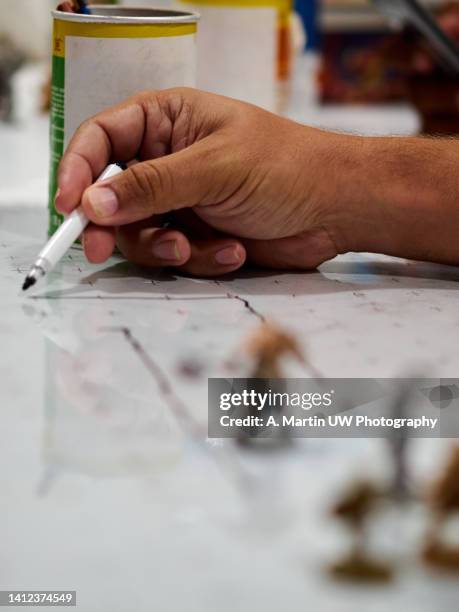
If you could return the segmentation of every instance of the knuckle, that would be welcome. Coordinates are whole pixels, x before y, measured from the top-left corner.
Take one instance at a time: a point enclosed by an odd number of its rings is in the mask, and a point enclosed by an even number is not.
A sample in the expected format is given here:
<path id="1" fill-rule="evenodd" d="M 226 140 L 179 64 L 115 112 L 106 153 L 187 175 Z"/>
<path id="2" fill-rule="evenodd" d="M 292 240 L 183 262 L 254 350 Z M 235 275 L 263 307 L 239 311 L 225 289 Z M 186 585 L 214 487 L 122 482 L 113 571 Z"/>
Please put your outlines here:
<path id="1" fill-rule="evenodd" d="M 143 198 L 147 197 L 148 199 L 152 194 L 152 182 L 144 166 L 140 164 L 131 167 L 126 174 L 126 184 L 131 192 L 137 197 Z"/>
<path id="2" fill-rule="evenodd" d="M 145 89 L 133 96 L 134 101 L 135 100 L 141 101 L 148 100 L 157 93 L 155 89 Z"/>
<path id="3" fill-rule="evenodd" d="M 155 163 L 143 163 L 131 167 L 126 177 L 126 181 L 129 186 L 129 191 L 133 193 L 138 200 L 136 204 L 149 210 L 153 207 L 159 193 L 162 197 L 166 193 L 170 185 L 169 174 L 165 168 L 159 169 Z"/>
<path id="4" fill-rule="evenodd" d="M 80 136 L 85 133 L 92 129 L 97 122 L 99 115 L 97 115 L 87 119 L 80 124 L 75 132 L 75 133 L 74 137 L 79 136 Z"/>
<path id="5" fill-rule="evenodd" d="M 161 91 L 159 95 L 167 99 L 180 98 L 192 95 L 196 91 L 190 87 L 178 86 L 180 87 L 175 87 L 167 89 Z"/>
<path id="6" fill-rule="evenodd" d="M 93 117 L 92 117 L 85 120 L 81 123 L 79 125 L 76 131 L 75 130 L 75 135 L 80 134 L 83 132 L 87 131 L 88 128 L 93 125 L 94 119 Z"/>
<path id="7" fill-rule="evenodd" d="M 147 89 L 140 92 L 129 98 L 127 102 L 130 103 L 138 104 L 142 106 L 149 105 L 153 101 L 157 99 L 158 94 L 157 90 L 151 89 Z"/>

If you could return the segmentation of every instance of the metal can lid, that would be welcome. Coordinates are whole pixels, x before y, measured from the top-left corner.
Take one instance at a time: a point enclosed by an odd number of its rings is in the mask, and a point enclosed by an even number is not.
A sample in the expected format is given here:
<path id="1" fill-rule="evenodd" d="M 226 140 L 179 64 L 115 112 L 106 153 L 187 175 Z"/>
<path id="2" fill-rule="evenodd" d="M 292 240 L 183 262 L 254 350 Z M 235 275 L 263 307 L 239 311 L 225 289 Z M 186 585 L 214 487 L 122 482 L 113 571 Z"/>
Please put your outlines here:
<path id="1" fill-rule="evenodd" d="M 201 17 L 198 13 L 176 10 L 160 9 L 144 7 L 133 7 L 98 5 L 90 5 L 91 14 L 71 13 L 57 10 L 53 10 L 51 13 L 54 19 L 65 21 L 92 23 L 127 24 L 133 25 L 164 24 L 182 24 L 197 23 Z"/>

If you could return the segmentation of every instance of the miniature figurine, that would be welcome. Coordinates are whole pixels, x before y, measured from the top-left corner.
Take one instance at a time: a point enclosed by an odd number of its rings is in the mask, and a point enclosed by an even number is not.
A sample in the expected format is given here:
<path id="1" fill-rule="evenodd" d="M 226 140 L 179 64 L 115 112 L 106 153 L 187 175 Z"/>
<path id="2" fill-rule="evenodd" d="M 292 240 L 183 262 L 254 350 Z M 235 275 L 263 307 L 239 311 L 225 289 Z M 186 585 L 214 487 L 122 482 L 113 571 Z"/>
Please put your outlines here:
<path id="1" fill-rule="evenodd" d="M 259 393 L 269 392 L 271 385 L 270 379 L 275 379 L 276 392 L 282 393 L 284 389 L 282 378 L 281 359 L 288 354 L 292 355 L 302 363 L 304 360 L 296 340 L 289 334 L 272 323 L 263 323 L 249 338 L 245 346 L 246 353 L 253 360 L 254 364 L 250 377 L 250 387 Z M 241 434 L 237 441 L 244 446 L 259 447 L 270 449 L 283 447 L 291 442 L 288 428 L 283 426 L 278 428 L 247 427 L 241 428 Z M 272 415 L 282 419 L 283 409 L 279 406 L 273 406 L 268 410 L 264 410 L 263 415 L 266 420 Z M 256 408 L 250 407 L 247 414 L 254 417 L 261 416 Z"/>
<path id="2" fill-rule="evenodd" d="M 409 441 L 406 426 L 391 433 L 388 439 L 389 444 L 393 461 L 393 477 L 389 495 L 395 502 L 405 502 L 409 500 L 411 496 L 409 485 L 407 462 L 407 454 Z M 410 401 L 413 390 L 413 385 L 409 383 L 403 385 L 397 394 L 391 409 L 391 416 L 395 419 L 403 419 L 406 415 L 406 410 Z"/>
<path id="3" fill-rule="evenodd" d="M 430 502 L 433 515 L 433 523 L 430 532 L 427 537 L 423 553 L 424 561 L 431 566 L 442 570 L 459 572 L 459 546 L 448 545 L 445 541 L 444 531 L 451 519 L 459 515 L 459 446 L 456 446 L 453 450 L 444 473 L 433 489 Z"/>
<path id="4" fill-rule="evenodd" d="M 292 355 L 301 362 L 305 361 L 295 338 L 272 323 L 263 323 L 249 339 L 246 345 L 246 350 L 249 356 L 253 358 L 255 362 L 255 367 L 250 378 L 275 379 L 282 378 L 282 372 L 280 366 L 280 362 L 283 356 L 288 354 Z"/>
<path id="5" fill-rule="evenodd" d="M 357 482 L 338 504 L 333 508 L 333 515 L 344 522 L 353 534 L 353 544 L 350 553 L 343 559 L 333 564 L 329 569 L 331 575 L 336 579 L 360 582 L 389 582 L 393 576 L 393 569 L 386 563 L 372 558 L 367 551 L 365 525 L 369 517 L 377 508 L 383 497 L 382 493 L 369 482 Z"/>

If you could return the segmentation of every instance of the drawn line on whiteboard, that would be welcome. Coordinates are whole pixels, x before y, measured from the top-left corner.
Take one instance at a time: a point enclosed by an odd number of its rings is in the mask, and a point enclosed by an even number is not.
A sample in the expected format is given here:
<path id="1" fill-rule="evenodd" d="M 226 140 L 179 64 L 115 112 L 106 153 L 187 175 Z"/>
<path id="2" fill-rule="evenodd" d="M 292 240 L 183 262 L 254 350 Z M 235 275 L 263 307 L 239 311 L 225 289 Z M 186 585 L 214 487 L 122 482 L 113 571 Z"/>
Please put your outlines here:
<path id="1" fill-rule="evenodd" d="M 266 317 L 256 309 L 252 305 L 247 298 L 244 298 L 237 294 L 227 291 L 226 295 L 228 299 L 238 300 L 243 303 L 244 307 L 254 316 L 258 318 L 261 322 L 266 322 Z M 214 284 L 220 287 L 222 287 L 221 283 L 217 280 L 214 280 Z"/>
<path id="2" fill-rule="evenodd" d="M 266 322 L 266 317 L 254 308 L 247 299 L 235 294 L 228 293 L 227 295 L 231 299 L 239 300 L 243 303 L 245 308 L 253 315 L 263 322 Z"/>
<path id="3" fill-rule="evenodd" d="M 163 399 L 177 419 L 185 433 L 189 434 L 196 443 L 200 445 L 209 456 L 213 458 L 216 463 L 221 469 L 223 474 L 231 477 L 241 491 L 245 493 L 253 492 L 255 483 L 253 478 L 242 465 L 234 452 L 230 452 L 226 446 L 218 449 L 211 448 L 205 443 L 207 439 L 207 430 L 196 421 L 185 404 L 175 393 L 172 385 L 167 376 L 161 368 L 148 353 L 139 340 L 134 336 L 128 327 L 103 327 L 98 331 L 105 332 L 121 333 L 143 364 L 154 380 Z"/>
<path id="4" fill-rule="evenodd" d="M 227 296 L 215 296 L 193 297 L 188 296 L 182 297 L 171 297 L 170 295 L 158 296 L 119 296 L 101 295 L 101 294 L 90 296 L 81 295 L 73 296 L 64 296 L 48 294 L 33 296 L 35 295 L 28 296 L 28 299 L 35 300 L 59 300 L 63 301 L 86 300 L 123 301 L 135 300 L 144 301 L 196 301 L 219 300 L 228 300 Z"/>

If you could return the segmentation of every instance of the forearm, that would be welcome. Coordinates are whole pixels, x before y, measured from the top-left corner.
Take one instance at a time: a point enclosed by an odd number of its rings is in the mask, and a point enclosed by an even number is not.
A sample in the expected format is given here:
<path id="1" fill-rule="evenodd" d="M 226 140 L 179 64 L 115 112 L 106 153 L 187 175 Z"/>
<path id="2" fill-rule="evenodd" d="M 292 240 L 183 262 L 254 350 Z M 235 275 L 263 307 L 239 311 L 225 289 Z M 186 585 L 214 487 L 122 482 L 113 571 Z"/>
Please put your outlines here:
<path id="1" fill-rule="evenodd" d="M 336 180 L 334 197 L 337 201 L 336 234 L 335 239 L 339 251 L 369 251 L 421 260 L 430 260 L 459 265 L 459 241 L 457 237 L 459 229 L 459 140 L 451 139 L 404 138 L 368 138 L 336 136 L 335 148 L 336 154 L 334 173 Z"/>

